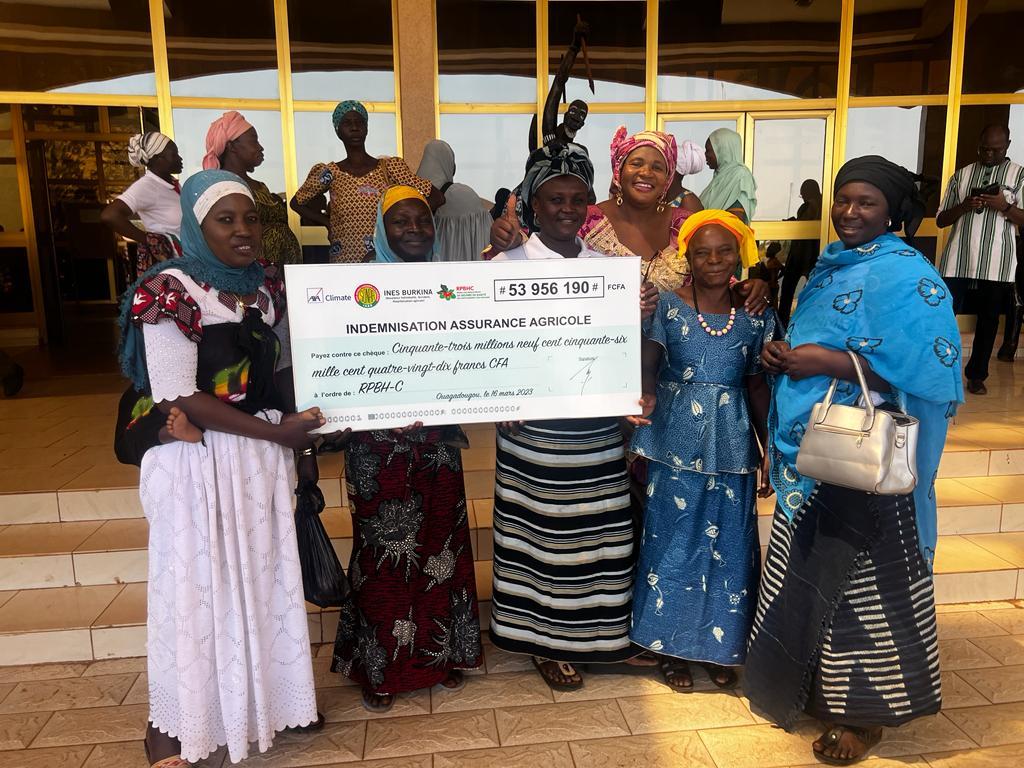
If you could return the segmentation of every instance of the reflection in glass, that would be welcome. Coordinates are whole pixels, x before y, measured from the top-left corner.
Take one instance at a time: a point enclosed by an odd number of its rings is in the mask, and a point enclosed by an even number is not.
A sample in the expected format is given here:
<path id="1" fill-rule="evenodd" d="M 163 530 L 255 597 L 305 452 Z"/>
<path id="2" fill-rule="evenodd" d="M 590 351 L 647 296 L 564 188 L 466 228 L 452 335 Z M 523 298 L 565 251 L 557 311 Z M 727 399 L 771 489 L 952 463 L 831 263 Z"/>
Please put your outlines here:
<path id="1" fill-rule="evenodd" d="M 594 189 L 598 202 L 609 198 L 608 192 L 611 182 L 610 142 L 619 125 L 624 125 L 631 135 L 644 129 L 644 114 L 596 114 L 591 111 L 583 128 L 577 135 L 577 142 L 586 146 L 595 170 Z"/>
<path id="2" fill-rule="evenodd" d="M 280 111 L 245 110 L 243 114 L 246 120 L 256 128 L 259 140 L 264 149 L 265 161 L 249 175 L 264 183 L 274 193 L 285 194 L 284 167 Z M 185 179 L 200 170 L 205 152 L 205 139 L 209 125 L 223 114 L 225 110 L 175 108 L 172 113 L 175 139 L 184 162 L 184 168 L 180 178 Z"/>
<path id="3" fill-rule="evenodd" d="M 330 113 L 320 112 L 295 112 L 296 149 L 298 178 L 300 184 L 305 180 L 311 168 L 318 163 L 344 160 L 346 156 L 344 147 L 334 131 Z M 396 119 L 394 113 L 369 113 L 366 149 L 369 154 L 379 157 L 395 156 L 396 152 Z"/>
<path id="4" fill-rule="evenodd" d="M 853 55 L 851 75 L 851 94 L 861 96 L 879 96 L 948 93 L 954 0 L 908 0 L 898 4 L 898 9 L 889 3 L 871 3 L 855 4 Z"/>
<path id="5" fill-rule="evenodd" d="M 25 132 L 100 132 L 100 111 L 98 107 L 88 106 L 56 105 L 24 105 L 22 111 Z"/>
<path id="6" fill-rule="evenodd" d="M 735 119 L 696 119 L 692 120 L 666 120 L 664 130 L 675 135 L 678 145 L 685 140 L 690 140 L 703 147 L 706 143 L 710 133 L 719 128 L 727 128 L 736 131 L 737 124 Z M 682 183 L 685 188 L 699 195 L 710 182 L 714 172 L 705 166 L 704 170 L 697 174 L 687 176 Z"/>
<path id="7" fill-rule="evenodd" d="M 778 221 L 795 217 L 802 202 L 800 190 L 804 181 L 811 180 L 821 186 L 823 172 L 825 143 L 825 118 L 801 118 L 797 119 L 760 119 L 754 121 L 752 171 L 757 185 L 757 207 L 755 215 L 756 220 Z"/>
<path id="8" fill-rule="evenodd" d="M 1021 59 L 1019 50 L 1008 36 L 1024 28 L 1024 3 L 1019 0 L 1003 0 L 999 3 L 988 0 L 969 0 L 967 15 L 968 22 L 963 65 L 963 93 L 1015 93 L 1024 90 L 1024 63 Z"/>
<path id="9" fill-rule="evenodd" d="M 0 232 L 15 233 L 23 230 L 23 222 L 19 194 L 16 163 L 13 142 L 8 139 L 0 139 Z M 10 114 L 0 114 L 0 132 L 8 129 L 10 125 Z"/>
<path id="10" fill-rule="evenodd" d="M 248 0 L 244 6 L 230 0 L 204 0 L 200 2 L 166 2 L 165 24 L 172 96 L 220 96 L 238 98 L 274 98 L 278 96 L 278 81 L 273 0 Z"/>
<path id="11" fill-rule="evenodd" d="M 493 200 L 495 192 L 502 187 L 512 189 L 522 181 L 526 161 L 528 157 L 527 140 L 531 118 L 530 114 L 498 115 L 441 114 L 441 138 L 454 149 L 459 182 L 471 186 L 482 199 Z"/>
<path id="12" fill-rule="evenodd" d="M 440 101 L 450 103 L 473 102 L 536 102 L 536 3 L 513 0 L 496 0 L 489 2 L 474 0 L 436 0 L 436 16 Z"/>
<path id="13" fill-rule="evenodd" d="M 28 254 L 25 248 L 0 247 L 0 313 L 33 312 L 32 292 L 28 265 Z"/>
<path id="14" fill-rule="evenodd" d="M 1010 132 L 1011 144 L 1007 154 L 1008 158 L 1020 164 L 1024 164 L 1024 104 L 1002 105 L 965 106 L 961 107 L 956 156 L 956 167 L 959 168 L 979 160 L 977 151 L 981 134 L 984 128 L 990 125 L 1006 126 Z"/>
<path id="15" fill-rule="evenodd" d="M 329 100 L 394 101 L 394 91 L 391 0 L 362 0 L 351 3 L 325 3 L 318 0 L 288 0 L 288 11 L 292 69 L 293 95 L 296 100 Z"/>
<path id="16" fill-rule="evenodd" d="M 850 108 L 848 116 L 845 159 L 874 154 L 880 155 L 915 172 L 922 173 L 930 180 L 925 189 L 927 216 L 934 216 L 938 206 L 941 186 L 945 181 L 940 179 L 942 167 L 946 113 L 946 107 L 880 107 Z"/>
<path id="17" fill-rule="evenodd" d="M 0 2 L 0 90 L 23 90 L 42 91 L 72 89 L 81 84 L 117 80 L 120 93 L 154 94 L 155 90 L 148 4 L 147 0 L 126 0 L 114 3 L 79 0 L 36 0 L 32 2 Z M 94 90 L 104 90 L 101 84 Z"/>
<path id="18" fill-rule="evenodd" d="M 838 59 L 841 2 L 816 2 L 808 5 L 757 0 L 729 0 L 725 2 L 695 2 L 691 0 L 667 0 L 659 3 L 658 101 L 717 100 L 783 98 L 835 98 Z"/>
<path id="19" fill-rule="evenodd" d="M 642 0 L 613 0 L 597 3 L 585 3 L 556 0 L 549 3 L 549 71 L 554 75 L 573 38 L 578 13 L 590 27 L 590 36 L 587 40 L 588 54 L 597 93 L 591 93 L 588 83 L 584 56 L 581 52 L 577 57 L 566 88 L 566 101 L 580 99 L 586 102 L 641 102 L 645 99 L 646 3 Z"/>

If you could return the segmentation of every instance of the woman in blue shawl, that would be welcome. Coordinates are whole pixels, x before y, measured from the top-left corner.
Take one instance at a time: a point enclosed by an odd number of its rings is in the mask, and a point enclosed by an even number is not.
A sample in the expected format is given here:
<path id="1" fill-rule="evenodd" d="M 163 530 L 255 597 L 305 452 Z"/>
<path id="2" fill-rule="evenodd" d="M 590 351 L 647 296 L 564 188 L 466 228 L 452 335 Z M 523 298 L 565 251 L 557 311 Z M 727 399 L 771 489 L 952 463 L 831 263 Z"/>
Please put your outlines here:
<path id="1" fill-rule="evenodd" d="M 801 294 L 785 340 L 767 343 L 761 358 L 767 370 L 776 375 L 769 421 L 773 484 L 778 500 L 748 656 L 744 688 L 752 703 L 788 729 L 802 710 L 826 723 L 826 731 L 812 744 L 816 758 L 829 764 L 848 765 L 858 761 L 880 740 L 883 726 L 893 727 L 939 710 L 941 704 L 932 576 L 936 534 L 935 480 L 949 418 L 962 398 L 959 334 L 947 289 L 931 262 L 892 233 L 902 228 L 911 236 L 923 214 L 913 174 L 879 156 L 850 160 L 837 174 L 831 218 L 841 240 L 826 247 Z M 848 349 L 860 355 L 874 401 L 897 407 L 920 421 L 917 455 L 918 485 L 910 495 L 874 495 L 817 482 L 796 472 L 796 457 L 813 405 L 823 400 L 832 378 L 841 379 L 836 401 L 851 405 L 860 394 Z"/>
<path id="2" fill-rule="evenodd" d="M 282 397 L 274 378 L 280 347 L 276 329 L 285 311 L 281 283 L 258 260 L 262 229 L 250 189 L 237 175 L 212 169 L 190 177 L 181 188 L 183 257 L 153 267 L 128 292 L 122 314 L 122 368 L 138 392 L 148 397 L 158 418 L 176 407 L 204 432 L 201 441 L 150 441 L 141 457 L 140 499 L 150 527 L 147 602 L 147 659 L 150 722 L 144 743 L 149 762 L 169 768 L 200 761 L 225 744 L 233 763 L 246 758 L 252 743 L 265 752 L 280 729 L 322 727 L 316 708 L 308 629 L 294 523 L 294 452 L 312 444 L 309 431 L 324 422 L 317 409 L 282 416 Z"/>

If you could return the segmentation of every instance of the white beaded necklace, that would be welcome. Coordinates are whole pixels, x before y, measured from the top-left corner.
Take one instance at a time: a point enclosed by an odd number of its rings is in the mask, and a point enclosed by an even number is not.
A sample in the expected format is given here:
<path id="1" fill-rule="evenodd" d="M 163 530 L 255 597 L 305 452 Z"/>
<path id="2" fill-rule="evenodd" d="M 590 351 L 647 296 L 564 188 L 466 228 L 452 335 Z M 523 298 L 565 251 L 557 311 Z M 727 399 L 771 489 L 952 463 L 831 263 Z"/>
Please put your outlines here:
<path id="1" fill-rule="evenodd" d="M 731 331 L 735 323 L 736 311 L 735 307 L 730 308 L 729 318 L 725 326 L 720 329 L 714 329 L 708 324 L 700 310 L 697 295 L 696 283 L 692 287 L 694 303 L 694 309 L 696 310 L 698 321 L 700 326 L 705 332 L 714 337 L 719 337 L 724 336 Z"/>

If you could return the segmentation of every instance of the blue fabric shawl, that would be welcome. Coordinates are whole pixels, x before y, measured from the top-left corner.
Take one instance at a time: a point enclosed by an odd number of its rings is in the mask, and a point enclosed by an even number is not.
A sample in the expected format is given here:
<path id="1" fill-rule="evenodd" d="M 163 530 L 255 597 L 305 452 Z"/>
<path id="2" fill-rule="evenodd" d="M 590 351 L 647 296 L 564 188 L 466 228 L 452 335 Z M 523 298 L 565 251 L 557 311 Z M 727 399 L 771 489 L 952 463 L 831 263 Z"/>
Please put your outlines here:
<path id="1" fill-rule="evenodd" d="M 241 193 L 248 188 L 243 179 L 233 173 L 219 169 L 200 171 L 186 180 L 181 188 L 181 204 L 182 210 L 181 231 L 182 257 L 158 263 L 142 274 L 135 283 L 126 290 L 121 303 L 119 322 L 121 334 L 119 358 L 122 371 L 141 393 L 148 388 L 142 331 L 131 321 L 131 311 L 137 289 L 145 281 L 157 274 L 171 268 L 178 269 L 198 282 L 207 284 L 217 289 L 244 295 L 253 293 L 264 281 L 264 267 L 257 261 L 244 268 L 229 267 L 216 257 L 207 243 L 194 209 L 201 196 L 214 185 L 223 182 L 234 182 L 242 186 L 224 190 L 224 194 Z"/>
<path id="2" fill-rule="evenodd" d="M 923 255 L 889 232 L 862 246 L 848 250 L 840 241 L 827 246 L 801 293 L 786 336 L 791 347 L 812 343 L 836 350 L 852 350 L 863 356 L 874 372 L 891 384 L 892 392 L 883 396 L 920 421 L 917 455 L 919 480 L 914 493 L 920 547 L 929 565 L 933 560 L 937 534 L 934 484 L 947 430 L 947 422 L 963 399 L 960 337 L 948 288 L 930 262 Z M 797 382 L 782 374 L 775 379 L 769 423 L 772 443 L 772 482 L 781 508 L 791 519 L 812 493 L 816 480 L 800 476 L 795 468 L 798 449 L 814 404 L 823 400 L 831 379 L 818 375 Z M 835 402 L 852 405 L 859 394 L 859 386 L 840 381 Z"/>
<path id="3" fill-rule="evenodd" d="M 375 261 L 381 263 L 392 263 L 404 261 L 391 247 L 388 241 L 382 209 L 385 195 L 381 195 L 377 207 L 377 215 L 373 238 L 373 245 L 376 256 Z M 437 261 L 439 247 L 436 230 L 431 252 L 425 261 Z M 436 226 L 436 221 L 431 213 L 432 220 Z"/>

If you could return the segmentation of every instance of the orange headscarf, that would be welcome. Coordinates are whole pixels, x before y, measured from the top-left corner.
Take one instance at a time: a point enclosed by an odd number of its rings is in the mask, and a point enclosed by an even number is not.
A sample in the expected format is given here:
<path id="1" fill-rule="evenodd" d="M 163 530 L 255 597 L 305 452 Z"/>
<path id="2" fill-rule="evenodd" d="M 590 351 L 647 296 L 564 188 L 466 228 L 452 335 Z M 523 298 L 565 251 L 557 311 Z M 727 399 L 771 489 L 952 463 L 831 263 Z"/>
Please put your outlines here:
<path id="1" fill-rule="evenodd" d="M 689 242 L 692 237 L 700 228 L 712 224 L 716 224 L 726 229 L 736 237 L 742 266 L 751 267 L 759 262 L 757 246 L 753 230 L 733 214 L 723 210 L 711 209 L 693 213 L 685 219 L 680 229 L 678 237 L 678 256 L 686 257 Z"/>

